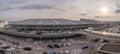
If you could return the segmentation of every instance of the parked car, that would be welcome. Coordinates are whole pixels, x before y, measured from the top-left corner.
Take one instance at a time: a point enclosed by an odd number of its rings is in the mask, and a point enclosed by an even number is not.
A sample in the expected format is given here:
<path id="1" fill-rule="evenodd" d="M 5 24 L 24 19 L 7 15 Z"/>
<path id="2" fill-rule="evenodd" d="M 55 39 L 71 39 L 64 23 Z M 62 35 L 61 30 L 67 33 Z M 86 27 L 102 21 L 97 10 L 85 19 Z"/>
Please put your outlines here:
<path id="1" fill-rule="evenodd" d="M 54 44 L 55 47 L 60 48 L 61 48 L 61 44 Z"/>
<path id="2" fill-rule="evenodd" d="M 51 44 L 50 43 L 47 47 L 51 48 L 55 48 L 55 46 Z"/>
<path id="3" fill-rule="evenodd" d="M 110 42 L 110 40 L 105 40 L 104 38 L 103 42 Z"/>
<path id="4" fill-rule="evenodd" d="M 62 47 L 65 47 L 67 45 L 64 43 L 63 42 Z"/>
<path id="5" fill-rule="evenodd" d="M 9 49 L 11 47 L 9 46 L 6 46 L 2 47 L 2 49 Z"/>
<path id="6" fill-rule="evenodd" d="M 68 50 L 66 50 L 64 54 L 69 54 L 70 51 Z"/>
<path id="7" fill-rule="evenodd" d="M 43 54 L 48 54 L 48 52 L 43 52 Z"/>
<path id="8" fill-rule="evenodd" d="M 69 43 L 66 43 L 67 46 L 71 46 L 73 44 Z"/>
<path id="9" fill-rule="evenodd" d="M 56 52 L 52 51 L 48 54 L 56 54 Z"/>
<path id="10" fill-rule="evenodd" d="M 84 45 L 86 46 L 81 47 L 81 49 L 84 49 L 88 48 L 88 45 Z"/>
<path id="11" fill-rule="evenodd" d="M 7 45 L 3 43 L 0 45 L 0 47 L 6 47 Z"/>
<path id="12" fill-rule="evenodd" d="M 73 44 L 69 43 L 64 43 L 63 42 L 62 47 L 68 46 L 71 46 Z"/>
<path id="13" fill-rule="evenodd" d="M 33 49 L 30 47 L 24 47 L 23 50 L 31 51 Z"/>

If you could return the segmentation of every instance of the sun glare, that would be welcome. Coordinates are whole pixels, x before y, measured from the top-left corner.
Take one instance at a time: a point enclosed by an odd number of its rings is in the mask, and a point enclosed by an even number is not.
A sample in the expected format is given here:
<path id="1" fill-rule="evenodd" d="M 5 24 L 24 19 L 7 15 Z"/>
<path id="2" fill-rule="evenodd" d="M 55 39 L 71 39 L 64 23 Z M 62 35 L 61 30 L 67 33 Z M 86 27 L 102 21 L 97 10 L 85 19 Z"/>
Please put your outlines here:
<path id="1" fill-rule="evenodd" d="M 101 12 L 105 14 L 109 11 L 108 7 L 105 6 L 101 8 Z"/>

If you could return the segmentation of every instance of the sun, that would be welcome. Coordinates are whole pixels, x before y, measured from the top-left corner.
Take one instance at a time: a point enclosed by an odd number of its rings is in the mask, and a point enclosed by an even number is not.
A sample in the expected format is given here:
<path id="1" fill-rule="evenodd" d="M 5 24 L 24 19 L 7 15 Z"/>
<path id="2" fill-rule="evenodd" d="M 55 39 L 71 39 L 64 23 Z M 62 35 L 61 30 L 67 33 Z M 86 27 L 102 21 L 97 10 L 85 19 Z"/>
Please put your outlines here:
<path id="1" fill-rule="evenodd" d="M 108 7 L 105 6 L 101 8 L 101 12 L 104 14 L 105 14 L 109 11 Z"/>

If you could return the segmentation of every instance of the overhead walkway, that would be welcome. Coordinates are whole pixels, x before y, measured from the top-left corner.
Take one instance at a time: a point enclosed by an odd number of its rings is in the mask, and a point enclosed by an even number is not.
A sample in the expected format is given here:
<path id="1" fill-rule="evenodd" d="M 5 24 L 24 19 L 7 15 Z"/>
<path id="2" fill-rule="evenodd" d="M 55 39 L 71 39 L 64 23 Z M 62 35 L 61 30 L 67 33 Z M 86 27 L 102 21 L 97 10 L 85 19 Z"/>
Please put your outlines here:
<path id="1" fill-rule="evenodd" d="M 112 33 L 105 32 L 99 31 L 97 31 L 85 29 L 84 31 L 86 32 L 86 35 L 90 36 L 94 38 L 94 37 L 99 38 L 111 40 L 120 40 L 120 34 Z"/>

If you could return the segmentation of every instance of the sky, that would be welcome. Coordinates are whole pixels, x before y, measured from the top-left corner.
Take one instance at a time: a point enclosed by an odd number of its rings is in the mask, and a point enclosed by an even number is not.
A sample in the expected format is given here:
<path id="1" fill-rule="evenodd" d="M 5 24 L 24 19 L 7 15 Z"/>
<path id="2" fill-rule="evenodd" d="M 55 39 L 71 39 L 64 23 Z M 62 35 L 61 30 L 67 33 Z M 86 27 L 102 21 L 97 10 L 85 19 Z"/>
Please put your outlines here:
<path id="1" fill-rule="evenodd" d="M 120 13 L 120 0 L 0 0 L 0 19 L 11 21 L 21 20 L 28 19 L 44 19 L 49 18 L 54 19 L 52 18 L 57 19 L 62 19 L 62 18 L 74 20 L 79 20 L 81 18 L 94 19 L 106 21 L 106 20 L 113 21 L 111 20 L 117 21 L 115 20 L 119 21 L 118 20 L 120 21 L 120 17 L 119 19 Z M 108 12 L 105 14 L 101 11 L 101 7 L 102 9 L 103 7 L 107 7 L 108 8 Z"/>

